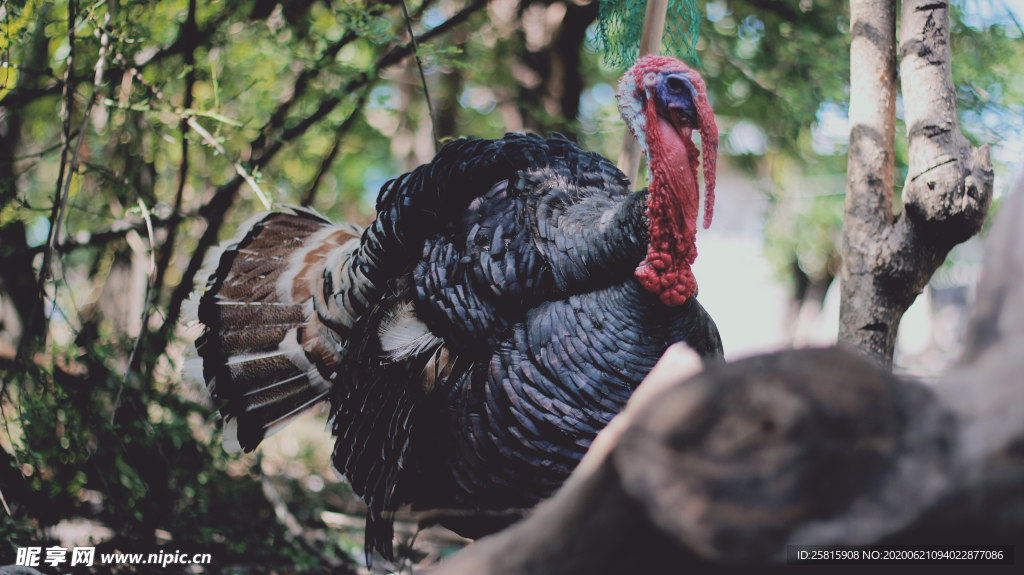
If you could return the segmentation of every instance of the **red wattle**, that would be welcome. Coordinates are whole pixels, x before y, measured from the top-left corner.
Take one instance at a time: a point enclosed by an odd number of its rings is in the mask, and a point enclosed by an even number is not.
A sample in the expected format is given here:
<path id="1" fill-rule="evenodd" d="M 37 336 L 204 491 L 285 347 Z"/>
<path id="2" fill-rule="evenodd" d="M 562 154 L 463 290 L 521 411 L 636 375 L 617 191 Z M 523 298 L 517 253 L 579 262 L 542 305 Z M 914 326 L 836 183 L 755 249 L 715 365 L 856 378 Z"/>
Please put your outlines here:
<path id="1" fill-rule="evenodd" d="M 670 306 L 680 305 L 696 293 L 697 285 L 691 269 L 697 255 L 695 240 L 699 203 L 698 170 L 700 154 L 704 156 L 705 203 L 704 228 L 709 227 L 713 214 L 715 179 L 717 159 L 718 133 L 713 113 L 707 101 L 705 84 L 699 74 L 673 58 L 650 55 L 639 59 L 630 71 L 635 81 L 636 99 L 642 102 L 646 128 L 645 132 L 651 178 L 647 213 L 650 237 L 647 255 L 635 271 L 635 276 L 647 290 L 657 294 L 663 303 Z M 686 73 L 694 87 L 694 98 L 702 144 L 701 152 L 691 143 L 691 129 L 678 129 L 662 118 L 657 109 L 655 99 L 648 90 L 656 84 L 658 73 Z"/>
<path id="2" fill-rule="evenodd" d="M 691 267 L 697 255 L 695 240 L 699 200 L 697 174 L 699 152 L 690 140 L 688 130 L 682 134 L 668 122 L 659 118 L 655 128 L 648 131 L 648 143 L 650 150 L 652 179 L 649 191 L 647 216 L 649 224 L 650 239 L 646 258 L 637 268 L 635 276 L 644 288 L 658 295 L 663 303 L 670 306 L 679 306 L 695 294 L 697 286 Z"/>

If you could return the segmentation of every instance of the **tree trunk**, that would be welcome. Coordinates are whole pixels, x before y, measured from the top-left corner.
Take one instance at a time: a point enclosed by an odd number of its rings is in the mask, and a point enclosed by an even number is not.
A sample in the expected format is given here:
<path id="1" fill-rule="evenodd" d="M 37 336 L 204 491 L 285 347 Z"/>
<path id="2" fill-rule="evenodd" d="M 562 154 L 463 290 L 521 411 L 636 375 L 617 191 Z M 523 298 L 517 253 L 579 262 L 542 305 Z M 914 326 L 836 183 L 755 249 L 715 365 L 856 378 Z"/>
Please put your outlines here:
<path id="1" fill-rule="evenodd" d="M 957 119 L 956 95 L 951 76 L 948 2 L 903 1 L 901 60 L 901 74 L 910 152 L 909 171 L 903 195 L 905 210 L 898 216 L 893 216 L 893 194 L 896 57 L 895 52 L 896 0 L 851 0 L 851 76 L 850 143 L 844 228 L 839 342 L 857 349 L 887 368 L 891 366 L 899 321 L 953 246 L 973 236 L 981 227 L 991 202 L 993 177 L 987 146 L 974 150 L 960 132 Z"/>
<path id="2" fill-rule="evenodd" d="M 11 356 L 12 348 L 17 348 L 21 340 L 33 341 L 42 334 L 42 322 L 31 322 L 32 317 L 43 317 L 43 302 L 39 297 L 31 255 L 13 259 L 0 270 L 0 339 L 1 357 Z M 18 153 L 27 147 L 21 143 L 23 110 L 0 107 L 0 212 L 17 199 L 19 174 L 16 166 Z M 32 72 L 47 68 L 49 39 L 46 35 L 47 17 L 52 5 L 46 2 L 38 9 L 36 24 L 30 40 L 19 47 L 24 67 L 31 71 L 19 72 L 16 87 L 9 93 L 28 92 L 39 88 L 43 75 Z M 0 224 L 0 255 L 7 256 L 27 250 L 26 222 L 15 219 Z"/>
<path id="3" fill-rule="evenodd" d="M 584 86 L 580 64 L 580 53 L 586 38 L 586 29 L 598 17 L 599 7 L 596 1 L 581 5 L 571 2 L 547 2 L 539 0 L 534 2 L 524 0 L 518 7 L 520 46 L 519 60 L 524 66 L 527 76 L 519 80 L 519 88 L 514 100 L 526 129 L 544 135 L 552 131 L 559 132 L 575 142 L 578 138 L 578 112 L 579 102 Z M 532 37 L 527 31 L 532 29 L 537 36 Z M 529 24 L 525 23 L 526 18 L 533 21 Z"/>

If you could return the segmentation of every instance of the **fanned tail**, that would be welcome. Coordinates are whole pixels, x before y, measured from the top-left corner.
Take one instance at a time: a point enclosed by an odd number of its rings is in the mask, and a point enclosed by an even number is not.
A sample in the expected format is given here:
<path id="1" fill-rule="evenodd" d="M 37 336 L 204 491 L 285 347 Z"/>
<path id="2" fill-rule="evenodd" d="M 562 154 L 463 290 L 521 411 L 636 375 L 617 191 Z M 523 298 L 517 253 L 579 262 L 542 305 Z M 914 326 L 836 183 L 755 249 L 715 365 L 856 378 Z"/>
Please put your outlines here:
<path id="1" fill-rule="evenodd" d="M 337 366 L 347 352 L 347 332 L 357 320 L 331 300 L 338 286 L 331 286 L 330 269 L 341 269 L 359 246 L 359 229 L 338 226 L 310 209 L 292 208 L 287 211 L 259 214 L 244 224 L 237 236 L 209 254 L 199 277 L 205 286 L 193 293 L 184 320 L 199 320 L 205 330 L 195 343 L 195 357 L 187 358 L 183 371 L 187 378 L 204 384 L 214 397 L 229 402 L 220 410 L 224 420 L 224 447 L 229 452 L 254 450 L 260 442 L 299 416 L 324 404 Z"/>

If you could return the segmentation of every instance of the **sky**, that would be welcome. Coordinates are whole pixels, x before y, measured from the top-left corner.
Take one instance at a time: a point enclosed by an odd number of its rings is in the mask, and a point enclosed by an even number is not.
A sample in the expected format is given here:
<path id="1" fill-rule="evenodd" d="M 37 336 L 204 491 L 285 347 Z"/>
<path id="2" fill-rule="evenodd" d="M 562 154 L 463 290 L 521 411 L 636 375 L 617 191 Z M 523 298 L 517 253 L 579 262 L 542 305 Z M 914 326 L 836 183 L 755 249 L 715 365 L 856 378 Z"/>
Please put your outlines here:
<path id="1" fill-rule="evenodd" d="M 994 23 L 1002 23 L 1007 21 L 1011 15 L 1016 18 L 1017 22 L 1024 26 L 1024 0 L 961 0 L 960 4 L 968 16 L 967 23 L 971 25 L 982 26 Z"/>

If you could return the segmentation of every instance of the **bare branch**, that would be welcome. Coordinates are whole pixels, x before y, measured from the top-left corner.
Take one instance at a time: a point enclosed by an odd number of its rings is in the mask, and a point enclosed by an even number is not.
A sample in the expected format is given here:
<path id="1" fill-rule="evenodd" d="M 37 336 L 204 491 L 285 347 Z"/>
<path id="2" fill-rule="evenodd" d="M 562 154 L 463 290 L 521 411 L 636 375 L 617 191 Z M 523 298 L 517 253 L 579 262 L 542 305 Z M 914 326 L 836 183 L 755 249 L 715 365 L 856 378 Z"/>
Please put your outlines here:
<path id="1" fill-rule="evenodd" d="M 434 141 L 435 149 L 440 149 L 440 144 L 436 124 L 436 119 L 421 61 L 418 52 L 416 37 L 413 31 L 411 19 L 406 5 L 405 0 L 400 0 L 407 28 L 410 38 L 410 43 L 412 47 L 412 51 L 419 73 L 421 84 L 426 102 L 431 123 L 431 128 Z"/>
<path id="2" fill-rule="evenodd" d="M 47 76 L 55 78 L 52 68 L 40 69 L 25 67 L 8 62 L 0 62 L 0 69 L 6 69 L 8 68 L 17 70 L 22 73 L 26 74 L 41 75 Z"/>
<path id="3" fill-rule="evenodd" d="M 213 147 L 224 157 L 230 161 L 236 171 L 249 185 L 254 191 L 267 210 L 272 209 L 272 202 L 269 200 L 255 180 L 241 164 L 238 160 L 233 160 L 220 143 L 191 116 L 187 120 L 189 126 L 199 134 L 207 143 Z"/>
<path id="4" fill-rule="evenodd" d="M 11 110 L 15 110 L 34 101 L 39 98 L 59 94 L 69 85 L 75 84 L 66 80 L 43 88 L 23 89 L 14 89 L 7 93 L 0 101 L 0 106 L 4 107 Z"/>
<path id="5" fill-rule="evenodd" d="M 201 29 L 197 27 L 194 16 L 190 19 L 186 18 L 185 24 L 181 27 L 175 40 L 169 45 L 152 53 L 137 56 L 135 64 L 141 68 L 158 63 L 167 58 L 180 54 L 189 53 L 205 43 L 215 34 L 222 23 L 232 16 L 237 8 L 243 2 L 231 2 L 220 8 L 215 16 L 208 20 L 205 27 Z"/>
<path id="6" fill-rule="evenodd" d="M 425 32 L 416 38 L 416 42 L 421 44 L 427 41 L 447 32 L 456 26 L 466 21 L 474 13 L 487 5 L 490 0 L 475 0 L 465 5 L 461 10 L 440 25 Z M 409 44 L 402 46 L 396 46 L 377 62 L 376 71 L 390 66 L 396 64 L 412 53 L 412 48 Z"/>
<path id="7" fill-rule="evenodd" d="M 134 360 L 139 348 L 140 343 L 147 328 L 150 307 L 154 284 L 155 256 L 154 252 L 155 240 L 150 211 L 140 197 L 138 201 L 145 223 L 148 235 L 149 245 L 150 266 L 147 275 L 147 285 L 139 331 L 135 339 L 131 353 L 128 359 L 126 368 L 113 405 L 110 421 L 110 425 L 113 426 L 123 390 L 129 376 L 133 368 Z"/>
<path id="8" fill-rule="evenodd" d="M 95 68 L 95 76 L 92 94 L 86 106 L 78 137 L 72 156 L 67 178 L 64 182 L 64 187 L 60 202 L 60 212 L 54 223 L 51 239 L 51 251 L 55 249 L 59 239 L 61 223 L 64 221 L 71 181 L 76 173 L 79 165 L 79 158 L 87 126 L 94 106 L 103 89 L 102 81 L 105 69 L 107 53 L 109 46 L 109 33 L 110 13 L 107 12 L 104 19 L 103 30 L 101 35 L 99 56 Z"/>
<path id="9" fill-rule="evenodd" d="M 34 325 L 45 298 L 45 287 L 49 275 L 54 248 L 59 240 L 58 224 L 61 213 L 63 180 L 66 172 L 66 163 L 71 137 L 71 117 L 74 101 L 74 91 L 68 81 L 73 73 L 74 50 L 77 4 L 72 0 L 68 1 L 68 20 L 67 29 L 69 48 L 66 65 L 62 114 L 62 142 L 59 169 L 49 223 L 49 233 L 46 244 L 45 254 L 37 281 L 37 289 L 38 297 L 30 312 L 25 335 L 19 343 L 19 358 L 31 338 L 27 336 L 34 333 Z M 45 318 L 44 327 L 41 331 L 45 335 Z M 71 179 L 72 175 L 68 172 L 67 177 Z M 80 130 L 79 141 L 82 135 Z"/>
<path id="10" fill-rule="evenodd" d="M 84 247 L 100 247 L 112 242 L 123 238 L 132 231 L 141 232 L 146 230 L 146 222 L 141 219 L 134 220 L 126 219 L 116 221 L 110 226 L 93 232 L 81 231 L 67 238 L 57 246 L 56 253 L 65 254 Z M 4 265 L 13 260 L 23 258 L 31 258 L 47 249 L 48 243 L 5 255 L 0 257 L 0 266 Z M 167 227 L 173 215 L 165 219 L 151 216 L 154 228 L 162 228 Z M 179 219 L 185 215 L 178 213 Z M 187 215 L 194 217 L 193 213 Z"/>
<path id="11" fill-rule="evenodd" d="M 179 130 L 181 134 L 181 158 L 178 171 L 178 183 L 174 203 L 174 211 L 169 224 L 166 238 L 161 248 L 161 253 L 153 285 L 154 292 L 159 294 L 163 288 L 165 275 L 173 256 L 176 244 L 176 235 L 181 219 L 178 213 L 181 209 L 189 170 L 189 144 L 187 119 L 183 117 L 179 123 Z M 188 111 L 193 105 L 193 90 L 196 80 L 194 49 L 186 51 L 184 55 L 185 63 L 189 68 L 185 79 L 185 89 L 183 107 Z M 194 27 L 197 0 L 190 0 L 186 21 Z M 129 93 L 125 92 L 120 97 L 127 106 Z M 216 76 L 214 74 L 214 90 L 216 99 L 217 93 Z M 128 74 L 129 82 L 134 75 Z M 147 328 L 142 334 L 149 333 Z M 219 104 L 214 108 L 219 111 Z"/>
<path id="12" fill-rule="evenodd" d="M 345 134 L 347 134 L 358 115 L 355 111 L 349 115 L 346 119 L 335 131 L 335 138 L 330 151 L 321 163 L 317 173 L 310 185 L 308 190 L 301 200 L 301 206 L 310 206 L 313 204 L 319 184 L 324 176 L 329 170 L 337 154 L 340 150 L 342 141 Z M 364 89 L 355 103 L 355 110 L 361 110 L 365 104 L 369 91 Z"/>
<path id="13" fill-rule="evenodd" d="M 315 79 L 326 66 L 334 61 L 339 51 L 345 46 L 360 37 L 356 31 L 349 31 L 325 50 L 315 65 L 302 71 L 296 78 L 289 93 L 279 102 L 268 120 L 260 130 L 261 137 L 254 140 L 250 157 L 257 158 L 261 156 L 268 140 L 274 138 L 275 132 L 281 128 L 289 112 L 295 103 L 305 92 L 311 80 Z M 372 14 L 377 15 L 383 12 L 383 8 L 377 8 Z"/>
<path id="14" fill-rule="evenodd" d="M 727 61 L 744 75 L 749 80 L 758 86 L 763 90 L 778 99 L 782 99 L 775 87 L 770 85 L 748 66 L 731 54 L 715 40 L 714 35 L 708 35 L 707 38 L 713 51 Z"/>
<path id="15" fill-rule="evenodd" d="M 339 129 L 335 134 L 331 149 L 321 162 L 317 172 L 300 202 L 301 206 L 306 207 L 312 206 L 315 200 L 319 185 L 323 177 L 330 169 L 332 164 L 341 148 L 342 138 L 342 133 Z"/>
<path id="16" fill-rule="evenodd" d="M 318 558 L 323 564 L 329 567 L 334 571 L 345 573 L 355 573 L 350 560 L 346 562 L 326 555 L 307 537 L 306 531 L 293 514 L 289 510 L 286 503 L 270 479 L 261 471 L 260 475 L 262 491 L 267 500 L 271 504 L 280 523 L 286 527 L 289 537 L 299 543 L 301 547 Z"/>

